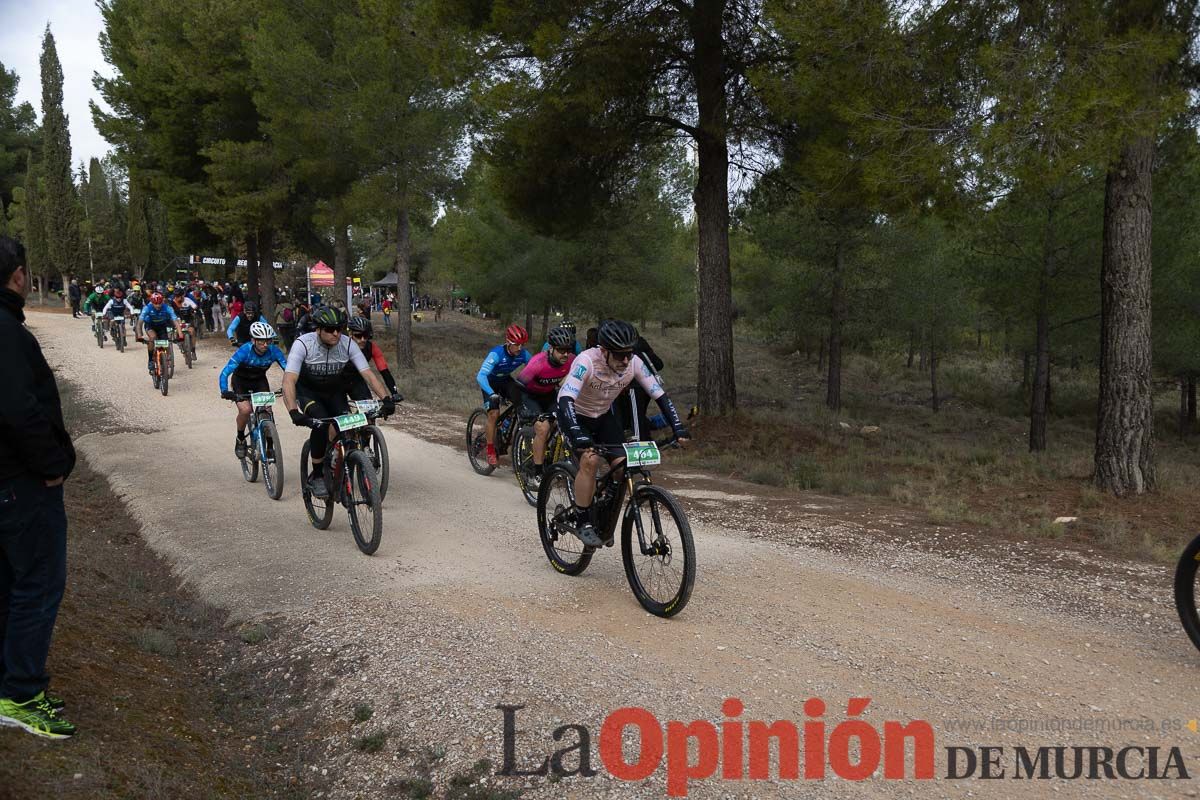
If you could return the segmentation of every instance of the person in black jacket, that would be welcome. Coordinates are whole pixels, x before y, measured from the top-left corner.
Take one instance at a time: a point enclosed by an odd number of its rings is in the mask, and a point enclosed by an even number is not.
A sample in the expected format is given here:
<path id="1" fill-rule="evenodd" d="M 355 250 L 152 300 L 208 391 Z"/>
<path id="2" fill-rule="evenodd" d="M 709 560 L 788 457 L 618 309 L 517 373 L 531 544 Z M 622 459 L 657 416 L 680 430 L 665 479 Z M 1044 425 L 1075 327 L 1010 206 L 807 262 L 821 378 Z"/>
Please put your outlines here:
<path id="1" fill-rule="evenodd" d="M 72 278 L 68 287 L 68 291 L 72 312 L 72 317 L 77 319 L 80 315 L 80 307 L 82 296 L 81 290 L 76 279 Z"/>
<path id="2" fill-rule="evenodd" d="M 62 702 L 47 694 L 46 664 L 52 633 L 65 586 L 67 523 L 62 485 L 75 464 L 75 451 L 65 426 L 55 379 L 33 334 L 23 326 L 25 301 L 32 285 L 22 245 L 9 237 L 0 237 L 0 364 L 4 365 L 5 379 L 0 384 L 0 660 L 0 725 L 14 726 L 50 739 L 72 736 L 76 727 L 58 715 Z"/>

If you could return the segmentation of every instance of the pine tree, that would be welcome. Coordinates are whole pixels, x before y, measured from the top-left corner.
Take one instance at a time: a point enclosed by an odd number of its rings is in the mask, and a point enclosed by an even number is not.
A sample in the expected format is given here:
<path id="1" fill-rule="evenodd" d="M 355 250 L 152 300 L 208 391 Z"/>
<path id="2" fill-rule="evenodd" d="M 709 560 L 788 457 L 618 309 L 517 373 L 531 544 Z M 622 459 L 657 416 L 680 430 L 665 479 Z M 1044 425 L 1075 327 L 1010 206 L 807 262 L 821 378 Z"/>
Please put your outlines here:
<path id="1" fill-rule="evenodd" d="M 72 172 L 71 147 L 67 117 L 63 109 L 63 73 L 57 54 L 53 35 L 48 24 L 44 34 L 41 58 L 43 137 L 44 218 L 46 235 L 47 272 L 58 272 L 64 287 L 68 285 L 71 273 L 76 269 L 80 238 L 80 228 Z M 69 299 L 64 291 L 64 305 L 69 307 Z"/>

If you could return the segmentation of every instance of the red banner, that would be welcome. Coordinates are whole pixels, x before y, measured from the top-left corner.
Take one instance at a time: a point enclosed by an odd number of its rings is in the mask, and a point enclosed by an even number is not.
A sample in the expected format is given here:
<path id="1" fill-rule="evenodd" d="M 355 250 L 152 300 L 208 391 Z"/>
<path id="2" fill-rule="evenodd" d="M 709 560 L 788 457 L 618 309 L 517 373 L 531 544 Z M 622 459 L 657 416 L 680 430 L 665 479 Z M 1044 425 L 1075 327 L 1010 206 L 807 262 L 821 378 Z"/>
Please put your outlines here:
<path id="1" fill-rule="evenodd" d="M 320 260 L 314 266 L 309 269 L 309 279 L 311 287 L 330 287 L 334 286 L 334 271 Z"/>

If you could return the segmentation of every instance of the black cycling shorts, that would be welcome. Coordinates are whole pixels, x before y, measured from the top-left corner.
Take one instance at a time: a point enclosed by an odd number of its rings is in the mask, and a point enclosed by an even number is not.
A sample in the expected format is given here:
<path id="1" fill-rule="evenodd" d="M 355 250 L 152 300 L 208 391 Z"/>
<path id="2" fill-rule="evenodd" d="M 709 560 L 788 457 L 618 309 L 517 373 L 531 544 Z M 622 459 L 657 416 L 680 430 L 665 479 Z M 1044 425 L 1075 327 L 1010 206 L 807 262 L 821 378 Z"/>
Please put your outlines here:
<path id="1" fill-rule="evenodd" d="M 265 373 L 255 378 L 249 378 L 238 375 L 236 372 L 231 377 L 230 385 L 232 391 L 236 394 L 241 395 L 256 392 L 267 392 L 271 391 L 269 383 Z"/>
<path id="2" fill-rule="evenodd" d="M 539 394 L 531 393 L 526 390 L 521 390 L 521 415 L 531 418 L 548 413 L 556 413 L 556 393 L 552 392 Z"/>
<path id="3" fill-rule="evenodd" d="M 172 325 L 169 321 L 155 325 L 147 322 L 143 326 L 143 337 L 148 340 L 153 338 L 146 334 L 153 332 L 155 334 L 155 338 L 164 340 L 169 339 L 168 330 Z"/>
<path id="4" fill-rule="evenodd" d="M 619 419 L 610 409 L 599 417 L 589 417 L 577 413 L 576 417 L 580 426 L 592 439 L 596 444 L 609 445 L 619 448 L 625 441 L 624 432 Z M 605 453 L 607 458 L 622 457 L 616 450 Z"/>
<path id="5" fill-rule="evenodd" d="M 508 375 L 499 376 L 495 375 L 490 375 L 487 380 L 494 393 L 504 398 L 515 404 L 520 402 L 520 385 Z M 493 411 L 500 407 L 499 402 L 491 401 L 489 395 L 481 390 L 485 407 Z"/>
<path id="6" fill-rule="evenodd" d="M 343 415 L 350 413 L 345 391 L 340 388 L 334 391 L 325 393 L 317 393 L 297 387 L 296 399 L 298 408 L 304 413 L 315 418 L 328 418 Z"/>

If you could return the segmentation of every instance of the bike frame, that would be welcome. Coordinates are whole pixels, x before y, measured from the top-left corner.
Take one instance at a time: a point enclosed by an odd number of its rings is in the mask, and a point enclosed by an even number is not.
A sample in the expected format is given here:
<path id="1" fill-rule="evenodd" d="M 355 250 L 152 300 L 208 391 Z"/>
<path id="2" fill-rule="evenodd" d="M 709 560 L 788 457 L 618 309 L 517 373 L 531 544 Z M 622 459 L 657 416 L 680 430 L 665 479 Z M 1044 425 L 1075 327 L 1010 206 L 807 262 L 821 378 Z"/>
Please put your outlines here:
<path id="1" fill-rule="evenodd" d="M 597 478 L 593 502 L 599 503 L 604 494 L 618 479 L 613 477 L 616 472 L 621 471 L 620 483 L 615 488 L 611 499 L 598 509 L 604 539 L 614 539 L 617 523 L 625 513 L 631 513 L 626 508 L 626 501 L 630 499 L 638 486 L 652 484 L 651 472 L 644 466 L 629 466 L 623 461 L 618 467 L 610 467 L 609 472 Z M 643 555 L 650 555 L 655 551 L 647 545 L 644 527 L 640 515 L 635 515 L 634 519 L 641 551 Z M 624 456 L 625 452 L 623 447 L 619 448 L 612 446 L 599 446 L 595 449 L 607 458 L 611 455 Z M 673 438 L 663 443 L 660 447 L 674 446 L 676 440 Z M 658 514 L 657 508 L 653 508 L 652 512 L 656 518 Z"/>

